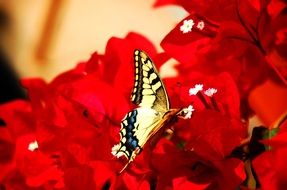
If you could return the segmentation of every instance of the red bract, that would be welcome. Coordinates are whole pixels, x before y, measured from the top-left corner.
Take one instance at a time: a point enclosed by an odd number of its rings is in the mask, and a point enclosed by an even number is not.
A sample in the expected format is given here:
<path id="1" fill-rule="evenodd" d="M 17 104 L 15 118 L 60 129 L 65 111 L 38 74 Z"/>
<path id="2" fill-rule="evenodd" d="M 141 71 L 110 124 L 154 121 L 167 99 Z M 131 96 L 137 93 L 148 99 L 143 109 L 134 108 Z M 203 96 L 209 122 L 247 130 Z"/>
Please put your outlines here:
<path id="1" fill-rule="evenodd" d="M 269 77 L 275 78 L 279 77 L 286 82 L 284 62 L 285 59 L 282 53 L 284 49 L 286 42 L 284 35 L 284 29 L 286 25 L 284 21 L 283 11 L 286 7 L 286 4 L 280 1 L 244 1 L 244 3 L 240 1 L 209 1 L 207 6 L 205 1 L 180 1 L 158 1 L 156 5 L 176 4 L 182 6 L 191 13 L 190 15 L 181 21 L 163 40 L 161 44 L 164 49 L 171 57 L 175 58 L 180 62 L 179 67 L 180 73 L 189 70 L 197 70 L 209 74 L 217 74 L 223 71 L 229 72 L 237 84 L 242 98 L 245 98 L 249 91 Z M 186 22 L 191 20 L 193 24 L 188 31 L 182 30 Z M 201 20 L 204 27 L 197 27 Z"/>
<path id="2" fill-rule="evenodd" d="M 49 181 L 53 181 L 54 184 L 61 186 L 61 177 L 62 173 L 54 166 L 52 158 L 48 155 L 44 153 L 37 150 L 37 143 L 32 147 L 31 143 L 35 143 L 36 138 L 35 133 L 36 128 L 35 125 L 35 121 L 32 114 L 30 105 L 24 101 L 15 101 L 1 106 L 1 117 L 5 123 L 5 127 L 4 129 L 8 130 L 11 138 L 10 141 L 16 149 L 11 148 L 10 150 L 13 151 L 13 155 L 7 160 L 5 165 L 1 165 L 1 171 L 3 171 L 3 176 L 1 176 L 1 181 L 3 181 L 7 189 L 14 189 L 18 186 L 22 188 L 28 189 L 30 185 L 30 187 L 40 186 L 47 183 Z"/>
<path id="3" fill-rule="evenodd" d="M 235 31 L 240 34 L 241 28 L 236 25 L 232 28 L 230 23 L 222 24 L 220 30 L 216 29 L 215 25 L 210 25 L 207 21 L 202 19 L 205 24 L 206 29 L 211 31 L 208 33 L 204 32 L 205 29 L 201 30 L 195 28 L 199 19 L 190 16 L 185 19 L 167 35 L 161 44 L 167 53 L 178 60 L 181 63 L 178 67 L 180 73 L 188 72 L 195 70 L 203 72 L 207 74 L 217 74 L 223 71 L 229 72 L 238 85 L 242 96 L 244 97 L 254 85 L 259 83 L 267 74 L 270 69 L 264 59 L 264 55 L 254 46 L 245 42 L 236 39 L 232 39 Z M 180 29 L 184 21 L 193 18 L 194 22 L 194 29 L 190 32 L 186 34 L 182 33 Z M 229 47 L 236 47 L 234 49 Z M 175 41 L 174 39 L 180 39 Z M 255 68 L 257 72 L 254 72 Z M 209 35 L 212 30 L 213 32 Z"/>
<path id="4" fill-rule="evenodd" d="M 162 140 L 157 146 L 152 155 L 152 166 L 157 172 L 157 185 L 163 189 L 168 188 L 176 188 L 186 187 L 198 189 L 210 188 L 215 189 L 233 189 L 239 186 L 245 177 L 243 164 L 240 160 L 227 158 L 234 148 L 240 144 L 242 139 L 246 137 L 246 127 L 240 122 L 239 105 L 239 96 L 236 86 L 227 72 L 216 76 L 207 76 L 199 73 L 186 71 L 178 77 L 166 79 L 165 81 L 171 102 L 172 107 L 180 107 L 192 104 L 195 110 L 191 119 L 186 121 L 180 121 L 174 128 L 174 133 L 170 140 L 175 144 L 170 144 Z M 199 92 L 202 96 L 196 95 L 189 95 L 189 89 L 196 84 L 203 84 L 203 90 Z M 218 90 L 211 98 L 202 93 L 209 88 L 214 88 Z M 221 183 L 227 181 L 231 183 Z M 178 145 L 177 149 L 174 145 Z"/>
<path id="5" fill-rule="evenodd" d="M 134 72 L 133 53 L 135 49 L 139 48 L 146 52 L 153 58 L 156 56 L 156 52 L 155 48 L 152 43 L 148 41 L 145 37 L 135 33 L 129 33 L 124 39 L 120 39 L 114 37 L 109 40 L 107 44 L 105 54 L 103 57 L 104 64 L 103 73 L 103 79 L 114 87 L 117 92 L 122 92 L 126 95 L 124 96 L 130 98 L 131 88 L 132 90 L 134 79 L 133 81 Z"/>
<path id="6" fill-rule="evenodd" d="M 234 20 L 237 13 L 232 12 L 238 5 L 248 24 L 253 25 L 257 17 L 255 13 L 263 8 L 250 3 L 233 5 L 231 1 L 221 1 L 226 14 L 218 14 L 219 9 L 211 11 L 210 7 L 200 8 L 205 2 L 194 1 L 194 5 L 181 1 L 186 8 L 190 6 L 200 10 L 200 14 L 193 12 L 170 32 L 162 42 L 165 52 L 158 54 L 153 44 L 144 37 L 135 33 L 129 33 L 124 39 L 112 38 L 108 42 L 104 56 L 95 52 L 88 61 L 79 64 L 71 70 L 61 74 L 49 83 L 41 79 L 29 79 L 21 81 L 29 93 L 29 101 L 16 101 L 0 106 L 0 148 L 5 151 L 9 150 L 6 155 L 0 156 L 1 168 L 0 182 L 6 189 L 17 189 L 20 185 L 24 189 L 138 189 L 215 189 L 226 190 L 238 188 L 246 177 L 243 162 L 230 156 L 231 152 L 246 138 L 247 126 L 241 121 L 240 104 L 240 92 L 243 98 L 251 88 L 265 77 L 267 69 L 263 50 L 269 50 L 268 40 L 261 46 L 249 42 L 254 40 L 243 25 Z M 134 81 L 134 72 L 133 53 L 135 49 L 141 49 L 147 52 L 159 68 L 171 57 L 176 58 L 180 63 L 176 68 L 178 76 L 164 79 L 172 108 L 180 108 L 192 105 L 195 110 L 191 118 L 170 126 L 173 132 L 163 134 L 164 138 L 149 141 L 142 151 L 123 173 L 118 173 L 126 161 L 113 157 L 111 153 L 112 146 L 119 141 L 120 122 L 124 115 L 134 107 L 130 102 L 130 95 Z M 277 153 L 280 146 L 270 143 L 276 153 L 266 152 L 255 158 L 268 163 L 265 155 L 278 159 L 278 169 L 283 163 L 281 156 L 285 151 Z M 260 179 L 267 179 L 265 173 L 260 170 L 257 160 L 253 160 Z M 274 184 L 280 186 L 285 178 L 280 176 Z M 192 89 L 196 84 L 203 84 L 195 94 Z M 283 170 L 275 171 L 276 175 L 283 175 Z M 262 187 L 269 186 L 262 182 Z M 218 1 L 212 1 L 212 6 Z M 231 16 L 225 20 L 224 16 Z"/>
<path id="7" fill-rule="evenodd" d="M 17 175 L 20 171 L 22 181 L 16 182 L 29 187 L 49 188 L 86 189 L 106 189 L 110 188 L 115 189 L 119 187 L 129 188 L 128 179 L 135 176 L 129 174 L 123 175 L 117 180 L 116 173 L 120 170 L 121 166 L 117 159 L 112 156 L 111 151 L 112 146 L 118 141 L 120 122 L 126 112 L 131 109 L 129 98 L 133 80 L 133 52 L 135 48 L 141 48 L 150 53 L 152 57 L 156 57 L 156 51 L 152 44 L 144 37 L 131 32 L 125 39 L 112 38 L 108 43 L 105 56 L 94 53 L 88 61 L 81 63 L 71 70 L 61 74 L 48 84 L 41 79 L 27 79 L 22 81 L 23 86 L 27 89 L 30 102 L 14 102 L 1 106 L 1 129 L 6 132 L 1 137 L 3 150 L 7 149 L 11 150 L 1 162 L 8 162 L 12 164 L 3 167 L 4 174 L 1 179 L 7 188 L 16 186 L 8 186 L 13 177 L 6 179 L 4 175 L 16 172 L 10 175 Z M 34 143 L 38 146 L 29 151 L 30 143 Z M 136 179 L 135 186 L 139 186 Z M 16 146 L 15 153 L 12 147 Z M 83 180 L 74 180 L 79 178 Z"/>
<path id="8" fill-rule="evenodd" d="M 19 136 L 33 132 L 35 129 L 35 123 L 33 120 L 32 110 L 30 105 L 31 104 L 23 100 L 16 100 L 16 101 L 9 103 L 8 103 L 1 105 L 1 107 L 0 111 L 1 117 L 0 117 L 3 122 L 3 124 L 0 129 L 4 131 L 1 134 L 1 138 L 5 139 L 6 140 L 15 141 Z M 15 118 L 19 118 L 17 120 L 13 119 Z"/>
<path id="9" fill-rule="evenodd" d="M 239 120 L 240 118 L 240 98 L 237 87 L 231 76 L 227 72 L 223 72 L 217 75 L 206 75 L 201 73 L 188 70 L 184 70 L 180 76 L 173 78 L 168 78 L 164 80 L 168 89 L 169 97 L 171 97 L 171 103 L 173 107 L 179 107 L 186 106 L 192 103 L 197 110 L 202 110 L 207 108 L 208 106 L 204 105 L 203 101 L 196 95 L 190 95 L 189 92 L 190 88 L 192 88 L 197 84 L 203 84 L 203 89 L 201 93 L 204 95 L 204 91 L 210 88 L 214 88 L 218 91 L 210 98 L 207 96 L 205 96 L 205 102 L 210 104 L 210 108 L 217 109 L 223 113 Z"/>
<path id="10" fill-rule="evenodd" d="M 286 62 L 287 57 L 286 56 L 286 49 L 287 43 L 286 32 L 286 14 L 284 13 L 285 9 L 286 11 L 287 5 L 286 1 L 277 1 L 273 0 L 267 7 L 267 11 L 270 16 L 269 21 L 269 26 L 270 30 L 269 32 L 272 37 L 266 40 L 264 40 L 265 44 L 269 44 L 268 49 L 267 59 L 268 61 L 275 70 L 277 73 L 285 83 L 286 85 L 287 81 Z M 263 32 L 266 32 L 266 28 L 265 31 Z"/>
<path id="11" fill-rule="evenodd" d="M 177 67 L 180 74 L 183 79 L 189 78 L 192 71 L 196 70 L 208 75 L 217 75 L 223 71 L 228 72 L 235 82 L 240 92 L 241 102 L 246 102 L 246 98 L 249 92 L 256 86 L 268 78 L 279 79 L 286 83 L 286 58 L 285 54 L 286 34 L 286 14 L 282 13 L 286 10 L 286 1 L 209 1 L 207 7 L 205 1 L 176 1 L 157 1 L 156 6 L 171 4 L 175 4 L 183 6 L 191 15 L 181 21 L 163 40 L 161 44 L 165 51 L 172 57 L 176 59 L 180 62 Z M 177 129 L 178 136 L 176 140 L 179 144 L 183 138 L 185 146 L 192 150 L 201 156 L 210 160 L 213 157 L 220 158 L 219 154 L 226 155 L 245 137 L 240 118 L 247 119 L 251 112 L 241 103 L 241 116 L 230 118 L 218 113 L 204 113 L 205 110 L 195 112 L 193 117 L 190 121 L 192 125 L 190 132 L 183 130 Z M 286 144 L 274 145 L 272 149 L 266 152 L 255 141 L 255 144 L 250 144 L 246 153 L 252 161 L 252 166 L 262 189 L 282 189 L 286 183 L 286 176 L 282 171 L 287 169 L 282 165 L 285 154 Z M 199 18 L 206 24 L 202 29 L 198 27 Z M 178 85 L 179 87 L 173 89 L 179 91 L 185 89 L 187 92 L 186 87 Z M 194 99 L 195 105 L 202 110 L 203 104 L 196 104 L 197 99 Z M 206 30 L 213 31 L 212 35 L 203 32 Z M 176 78 L 174 84 L 179 84 L 179 78 Z M 190 98 L 186 97 L 179 100 L 190 100 Z M 277 135 L 274 139 L 279 138 L 283 135 Z M 230 101 L 228 105 L 234 105 Z M 186 129 L 187 123 L 182 129 Z M 229 146 L 222 142 L 228 142 Z M 234 110 L 238 111 L 236 106 Z M 197 127 L 201 127 L 202 131 Z M 277 164 L 274 164 L 274 159 Z"/>
<path id="12" fill-rule="evenodd" d="M 159 143 L 152 156 L 152 166 L 157 175 L 157 189 L 179 189 L 184 187 L 188 189 L 190 188 L 197 189 L 233 189 L 241 183 L 245 177 L 243 163 L 238 160 L 234 159 L 225 159 L 217 160 L 214 155 L 213 160 L 209 160 L 205 158 L 198 155 L 196 151 L 184 150 L 178 148 L 173 144 L 166 140 L 162 139 Z"/>
<path id="13" fill-rule="evenodd" d="M 209 21 L 205 18 L 197 14 L 191 14 L 183 20 L 165 37 L 161 43 L 162 46 L 166 52 L 181 62 L 184 63 L 197 61 L 191 58 L 197 54 L 206 53 L 210 47 L 211 39 L 215 37 L 218 29 L 218 25 Z M 189 26 L 191 31 L 184 33 L 183 32 L 181 27 L 184 26 L 184 21 L 192 21 L 193 26 Z"/>
<path id="14" fill-rule="evenodd" d="M 240 122 L 227 117 L 213 110 L 204 110 L 202 111 L 195 112 L 191 120 L 183 125 L 179 125 L 176 129 L 174 139 L 180 147 L 183 145 L 184 150 L 191 151 L 198 155 L 201 158 L 197 161 L 205 165 L 206 170 L 200 175 L 209 175 L 211 169 L 215 172 L 212 176 L 214 177 L 213 181 L 209 182 L 213 188 L 224 189 L 232 189 L 239 185 L 245 179 L 243 163 L 239 160 L 226 158 L 236 146 L 240 143 L 244 136 L 244 128 Z M 229 181 L 231 184 L 222 184 L 222 181 Z M 242 173 L 239 177 L 237 172 Z M 231 166 L 227 166 L 230 162 Z M 204 178 L 197 176 L 201 179 Z"/>
<path id="15" fill-rule="evenodd" d="M 267 145 L 271 146 L 271 150 L 269 150 L 263 153 L 253 160 L 252 164 L 253 162 L 254 171 L 259 180 L 259 184 L 262 190 L 269 189 L 273 190 L 278 189 L 283 189 L 286 187 L 287 177 L 286 172 L 285 172 L 287 168 L 285 159 L 287 155 L 287 143 L 286 139 L 287 135 L 286 129 L 281 130 L 276 136 L 269 140 L 266 140 L 264 144 Z"/>

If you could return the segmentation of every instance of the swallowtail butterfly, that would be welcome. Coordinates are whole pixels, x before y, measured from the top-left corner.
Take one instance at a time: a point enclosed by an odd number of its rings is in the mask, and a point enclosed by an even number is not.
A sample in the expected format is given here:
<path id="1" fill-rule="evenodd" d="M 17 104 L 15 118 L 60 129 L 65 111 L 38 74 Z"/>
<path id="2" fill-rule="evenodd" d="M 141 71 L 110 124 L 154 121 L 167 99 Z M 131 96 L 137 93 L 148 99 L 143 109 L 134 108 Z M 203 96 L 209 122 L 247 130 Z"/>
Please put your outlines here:
<path id="1" fill-rule="evenodd" d="M 112 154 L 118 157 L 125 156 L 129 161 L 121 171 L 123 171 L 136 157 L 147 143 L 150 140 L 160 131 L 165 130 L 165 128 L 175 122 L 178 117 L 186 117 L 192 110 L 190 108 L 178 109 L 170 109 L 168 97 L 163 83 L 153 63 L 146 53 L 140 50 L 135 50 L 134 53 L 135 77 L 134 87 L 131 96 L 131 101 L 139 107 L 127 113 L 121 123 L 120 136 L 121 138 L 119 143 L 112 148 Z"/>

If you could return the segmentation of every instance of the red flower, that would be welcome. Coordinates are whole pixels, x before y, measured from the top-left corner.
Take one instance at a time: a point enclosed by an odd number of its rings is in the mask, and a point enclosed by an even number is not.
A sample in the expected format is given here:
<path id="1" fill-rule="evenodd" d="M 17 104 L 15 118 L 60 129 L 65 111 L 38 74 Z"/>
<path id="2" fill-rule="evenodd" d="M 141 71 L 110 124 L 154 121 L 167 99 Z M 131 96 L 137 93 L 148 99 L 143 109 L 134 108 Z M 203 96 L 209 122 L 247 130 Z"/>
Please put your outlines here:
<path id="1" fill-rule="evenodd" d="M 248 61 L 253 60 L 252 55 L 258 55 L 259 60 L 265 60 L 256 46 L 245 46 L 241 45 L 231 53 L 230 44 L 236 44 L 240 42 L 226 41 L 225 36 L 219 33 L 225 30 L 217 26 L 225 25 L 212 22 L 207 19 L 193 13 L 182 22 L 163 40 L 162 45 L 167 52 L 158 54 L 152 44 L 144 37 L 134 33 L 129 33 L 125 39 L 114 38 L 110 39 L 107 45 L 105 55 L 94 53 L 88 61 L 80 63 L 73 69 L 61 74 L 48 84 L 41 79 L 22 80 L 29 94 L 29 101 L 23 101 L 13 102 L 0 106 L 1 146 L 5 150 L 9 150 L 6 157 L 1 155 L 0 159 L 4 173 L 0 175 L 1 183 L 5 187 L 12 189 L 19 185 L 25 188 L 54 189 L 160 189 L 235 189 L 239 187 L 246 177 L 244 170 L 244 163 L 240 160 L 230 156 L 233 150 L 241 144 L 246 135 L 247 128 L 241 120 L 239 86 L 242 93 L 247 91 L 255 84 L 243 81 L 245 72 L 241 65 L 241 58 L 247 55 Z M 158 143 L 146 146 L 127 169 L 123 173 L 117 174 L 125 162 L 112 156 L 111 152 L 112 146 L 119 141 L 119 134 L 120 122 L 124 115 L 133 108 L 129 98 L 133 83 L 134 70 L 132 55 L 135 48 L 144 49 L 160 67 L 171 56 L 182 62 L 176 68 L 180 75 L 170 78 L 164 79 L 172 108 L 179 108 L 193 105 L 195 110 L 191 119 L 182 121 L 171 127 L 173 132 L 165 133 Z M 258 167 L 257 159 L 266 162 L 265 154 L 271 153 L 265 152 L 253 160 L 260 179 L 267 179 L 266 175 Z M 279 187 L 283 181 L 284 177 L 279 177 L 275 184 Z M 280 169 L 283 162 L 280 155 L 275 157 L 278 161 Z M 238 63 L 236 68 L 231 67 L 226 63 Z M 253 66 L 248 66 L 248 75 L 254 70 Z M 16 185 L 12 185 L 13 180 L 17 180 Z M 283 174 L 280 170 L 276 175 Z M 276 152 L 277 145 L 273 145 Z M 269 186 L 262 183 L 262 187 Z M 191 60 L 191 55 L 196 57 Z"/>
<path id="2" fill-rule="evenodd" d="M 170 4 L 177 4 L 189 11 L 190 15 L 178 23 L 178 25 L 164 38 L 161 44 L 165 51 L 172 57 L 178 60 L 180 63 L 178 67 L 180 73 L 188 71 L 195 70 L 209 74 L 217 74 L 223 71 L 229 72 L 239 88 L 243 100 L 254 87 L 270 77 L 275 79 L 279 77 L 286 82 L 286 74 L 282 60 L 285 59 L 283 55 L 278 56 L 278 52 L 283 52 L 286 42 L 284 35 L 286 26 L 282 21 L 284 17 L 282 14 L 287 5 L 281 1 L 263 1 L 256 3 L 258 1 L 250 1 L 242 3 L 241 1 L 209 1 L 207 6 L 205 1 L 166 0 L 161 0 L 156 2 L 155 6 L 160 6 Z M 184 23 L 190 22 L 194 24 L 189 25 Z M 183 30 L 186 26 L 191 28 Z M 249 112 L 247 109 L 243 112 Z"/>
<path id="3" fill-rule="evenodd" d="M 259 180 L 259 184 L 262 190 L 268 189 L 272 190 L 279 189 L 284 189 L 287 183 L 287 176 L 285 171 L 287 170 L 285 159 L 287 155 L 287 140 L 286 142 L 287 133 L 286 128 L 281 129 L 278 134 L 269 140 L 263 141 L 265 145 L 269 145 L 270 150 L 266 151 L 254 159 L 252 163 L 254 168 L 254 171 Z"/>
<path id="4" fill-rule="evenodd" d="M 152 158 L 152 163 L 153 169 L 157 175 L 157 189 L 179 189 L 184 187 L 188 188 L 201 189 L 209 188 L 216 189 L 233 189 L 239 186 L 245 177 L 243 164 L 241 161 L 234 159 L 224 159 L 218 160 L 215 155 L 210 161 L 207 157 L 202 157 L 198 155 L 196 151 L 185 150 L 181 150 L 169 141 L 162 139 L 153 153 Z"/>
<path id="5" fill-rule="evenodd" d="M 41 79 L 29 79 L 21 81 L 28 91 L 30 102 L 13 102 L 1 106 L 1 122 L 4 128 L 2 148 L 12 150 L 7 153 L 9 159 L 3 157 L 3 162 L 16 162 L 15 168 L 8 165 L 3 167 L 6 171 L 1 178 L 6 187 L 10 187 L 8 180 L 3 180 L 5 175 L 15 170 L 21 173 L 22 185 L 29 187 L 46 187 L 48 183 L 52 188 L 85 189 L 93 189 L 127 187 L 126 180 L 130 174 L 122 176 L 117 180 L 116 174 L 120 169 L 120 163 L 111 155 L 111 148 L 118 140 L 119 124 L 125 113 L 131 109 L 129 94 L 133 84 L 133 66 L 132 57 L 134 49 L 140 47 L 156 57 L 155 48 L 146 38 L 132 32 L 124 39 L 112 38 L 108 43 L 105 55 L 93 54 L 87 62 L 80 63 L 77 67 L 58 76 L 52 82 L 47 83 Z M 81 177 L 80 181 L 74 179 Z M 139 184 L 135 180 L 135 185 Z M 126 84 L 127 80 L 130 85 Z"/>
<path id="6" fill-rule="evenodd" d="M 1 180 L 6 184 L 6 188 L 15 189 L 19 184 L 22 189 L 27 185 L 27 190 L 29 185 L 31 187 L 39 186 L 49 181 L 53 181 L 55 184 L 55 186 L 61 186 L 61 180 L 62 172 L 56 168 L 54 166 L 52 158 L 48 155 L 44 153 L 37 150 L 38 146 L 35 135 L 35 123 L 33 119 L 33 114 L 32 114 L 30 105 L 24 101 L 16 101 L 1 106 L 1 117 L 5 123 L 5 127 L 2 129 L 9 131 L 10 136 L 9 141 L 13 146 L 10 150 L 12 155 L 10 155 L 8 160 L 5 160 L 6 164 L 1 166 L 1 170 L 3 171 L 3 176 L 1 176 Z M 11 181 L 16 180 L 15 183 Z M 7 134 L 6 132 L 1 134 Z"/>

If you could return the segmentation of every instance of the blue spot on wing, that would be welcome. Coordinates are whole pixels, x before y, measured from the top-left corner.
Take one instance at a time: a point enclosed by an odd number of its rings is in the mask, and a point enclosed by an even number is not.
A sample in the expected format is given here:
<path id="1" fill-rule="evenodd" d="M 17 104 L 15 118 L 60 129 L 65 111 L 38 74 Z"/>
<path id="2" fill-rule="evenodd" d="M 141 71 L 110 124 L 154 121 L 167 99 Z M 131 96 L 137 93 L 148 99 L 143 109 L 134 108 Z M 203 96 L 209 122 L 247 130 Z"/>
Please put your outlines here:
<path id="1" fill-rule="evenodd" d="M 137 140 L 136 140 L 131 137 L 129 137 L 127 141 L 129 143 L 127 143 L 129 148 L 134 150 L 137 146 L 138 145 Z"/>
<path id="2" fill-rule="evenodd" d="M 135 126 L 136 120 L 137 122 L 137 117 L 138 113 L 136 109 L 128 113 L 126 118 L 125 120 L 127 121 L 127 125 L 124 124 L 124 122 L 122 122 L 123 130 L 125 129 L 125 133 L 124 133 L 121 131 L 122 138 L 126 137 L 126 141 L 125 142 L 121 141 L 122 146 L 124 146 L 126 147 L 126 151 L 124 152 L 127 156 L 129 159 L 131 156 L 133 151 L 138 148 L 142 148 L 138 145 L 139 140 L 135 135 L 134 129 L 135 130 L 137 126 Z"/>
<path id="3" fill-rule="evenodd" d="M 134 125 L 130 124 L 129 123 L 126 127 L 127 131 L 131 131 L 134 127 Z"/>
<path id="4" fill-rule="evenodd" d="M 127 117 L 128 124 L 130 124 L 134 125 L 135 121 L 136 123 L 137 110 L 134 110 L 129 113 L 131 113 L 129 117 Z"/>

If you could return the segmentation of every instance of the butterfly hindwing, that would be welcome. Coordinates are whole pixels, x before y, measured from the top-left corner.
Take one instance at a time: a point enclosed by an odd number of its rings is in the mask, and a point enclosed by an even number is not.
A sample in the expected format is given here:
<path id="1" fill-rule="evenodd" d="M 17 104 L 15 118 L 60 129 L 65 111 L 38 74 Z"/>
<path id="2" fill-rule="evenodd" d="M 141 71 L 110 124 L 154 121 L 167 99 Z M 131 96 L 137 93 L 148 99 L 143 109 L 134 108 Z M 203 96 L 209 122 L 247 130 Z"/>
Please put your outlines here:
<path id="1" fill-rule="evenodd" d="M 136 129 L 137 116 L 138 114 L 136 110 L 132 110 L 132 111 L 128 113 L 122 121 L 121 124 L 120 136 L 121 136 L 120 147 L 118 152 L 119 154 L 123 154 L 129 159 L 131 159 L 132 153 L 134 151 L 138 148 L 140 148 L 138 139 L 134 134 L 134 129 Z"/>
<path id="2" fill-rule="evenodd" d="M 133 91 L 131 95 L 131 101 L 136 104 L 142 107 L 148 107 L 163 113 L 169 110 L 169 103 L 166 91 L 163 84 L 153 63 L 149 57 L 142 51 L 136 49 L 134 54 L 135 74 L 135 80 L 134 87 Z"/>
<path id="3" fill-rule="evenodd" d="M 154 133 L 157 129 L 156 127 L 159 122 L 160 122 L 161 118 L 161 116 L 154 110 L 150 108 L 138 108 L 129 112 L 122 121 L 121 123 L 121 127 L 120 134 L 121 138 L 120 142 L 115 149 L 116 150 L 112 153 L 115 155 L 119 157 L 123 155 L 125 155 L 129 160 L 133 160 L 134 152 L 137 151 L 141 150 L 146 142 L 150 137 L 150 135 Z"/>

